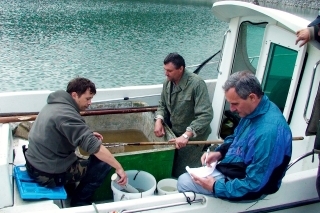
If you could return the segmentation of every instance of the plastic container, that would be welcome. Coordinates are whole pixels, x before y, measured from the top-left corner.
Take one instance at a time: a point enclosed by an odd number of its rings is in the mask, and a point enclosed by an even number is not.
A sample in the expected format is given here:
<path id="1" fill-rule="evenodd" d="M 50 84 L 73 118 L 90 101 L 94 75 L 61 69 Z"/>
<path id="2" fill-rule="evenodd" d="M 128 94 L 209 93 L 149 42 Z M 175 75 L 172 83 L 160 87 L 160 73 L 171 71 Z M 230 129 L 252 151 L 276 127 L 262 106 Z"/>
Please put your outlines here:
<path id="1" fill-rule="evenodd" d="M 168 178 L 169 179 L 163 179 L 158 182 L 157 187 L 158 195 L 162 195 L 178 193 L 177 186 L 177 181 L 176 179 L 172 179 Z"/>
<path id="2" fill-rule="evenodd" d="M 156 180 L 153 175 L 144 171 L 132 170 L 127 170 L 129 171 L 125 171 L 127 175 L 129 184 L 136 189 L 138 189 L 139 193 L 130 193 L 126 191 L 114 181 L 111 181 L 111 188 L 113 192 L 113 197 L 114 201 L 118 201 L 136 199 L 149 196 L 153 196 L 156 188 Z"/>

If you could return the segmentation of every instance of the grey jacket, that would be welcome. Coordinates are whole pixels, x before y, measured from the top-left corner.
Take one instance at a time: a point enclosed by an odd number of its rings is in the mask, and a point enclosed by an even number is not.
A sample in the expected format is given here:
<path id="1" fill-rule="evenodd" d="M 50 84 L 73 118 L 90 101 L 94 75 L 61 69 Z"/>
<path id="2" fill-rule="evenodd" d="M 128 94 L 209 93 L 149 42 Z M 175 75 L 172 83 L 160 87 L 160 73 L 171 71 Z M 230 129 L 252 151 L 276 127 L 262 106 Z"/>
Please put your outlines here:
<path id="1" fill-rule="evenodd" d="M 77 146 L 79 146 L 90 154 L 94 153 L 98 151 L 101 143 L 93 134 L 93 133 L 80 115 L 78 106 L 69 93 L 61 90 L 52 93 L 48 96 L 47 103 L 37 117 L 29 133 L 29 145 L 26 154 L 26 158 L 32 166 L 41 171 L 52 174 L 63 173 L 75 162 L 77 158 L 74 152 Z"/>
<path id="2" fill-rule="evenodd" d="M 166 80 L 163 85 L 163 89 L 156 114 L 162 116 L 167 124 L 168 123 L 174 133 L 177 137 L 181 136 L 185 132 L 187 127 L 191 128 L 196 133 L 196 137 L 190 139 L 193 140 L 206 140 L 211 132 L 210 124 L 213 117 L 213 111 L 205 82 L 197 75 L 184 70 L 184 73 L 178 85 L 173 88 L 173 83 Z"/>

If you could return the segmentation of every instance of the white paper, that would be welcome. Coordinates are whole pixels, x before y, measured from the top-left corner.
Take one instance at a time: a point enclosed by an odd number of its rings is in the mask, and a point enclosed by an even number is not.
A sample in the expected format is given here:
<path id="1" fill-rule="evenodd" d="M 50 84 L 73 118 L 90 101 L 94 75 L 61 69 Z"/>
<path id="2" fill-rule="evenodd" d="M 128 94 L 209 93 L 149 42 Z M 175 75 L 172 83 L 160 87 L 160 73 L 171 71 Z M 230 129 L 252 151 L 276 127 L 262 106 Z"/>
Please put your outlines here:
<path id="1" fill-rule="evenodd" d="M 217 162 L 213 162 L 211 165 L 211 167 L 205 166 L 200 167 L 196 168 L 191 168 L 188 166 L 186 166 L 186 169 L 189 174 L 191 173 L 197 176 L 202 177 L 206 177 L 210 175 L 214 172 Z"/>

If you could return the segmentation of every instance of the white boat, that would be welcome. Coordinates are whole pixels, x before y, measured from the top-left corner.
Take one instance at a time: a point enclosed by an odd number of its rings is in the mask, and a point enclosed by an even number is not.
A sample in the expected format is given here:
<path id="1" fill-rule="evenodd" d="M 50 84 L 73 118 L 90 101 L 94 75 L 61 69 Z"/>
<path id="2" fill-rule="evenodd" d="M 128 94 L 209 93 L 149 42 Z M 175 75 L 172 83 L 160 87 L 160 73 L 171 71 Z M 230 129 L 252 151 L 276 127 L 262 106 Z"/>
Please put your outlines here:
<path id="1" fill-rule="evenodd" d="M 222 53 L 219 62 L 218 75 L 217 79 L 206 80 L 214 111 L 214 118 L 211 124 L 213 130 L 208 140 L 215 140 L 220 139 L 220 127 L 222 123 L 224 111 L 229 110 L 225 100 L 222 85 L 231 73 L 242 70 L 252 70 L 262 83 L 266 95 L 279 106 L 288 122 L 295 138 L 302 137 L 302 140 L 293 140 L 292 166 L 287 171 L 279 191 L 262 199 L 245 202 L 232 202 L 199 194 L 185 193 L 190 198 L 189 202 L 183 193 L 164 195 L 158 195 L 137 199 L 123 201 L 95 204 L 88 206 L 69 208 L 62 208 L 60 202 L 51 200 L 31 201 L 21 200 L 12 177 L 12 150 L 17 145 L 13 143 L 9 124 L 1 124 L 0 129 L 0 172 L 1 178 L 0 187 L 3 191 L 0 203 L 0 212 L 34 212 L 38 211 L 55 212 L 77 212 L 81 213 L 106 212 L 244 212 L 320 212 L 320 205 L 315 185 L 318 165 L 318 160 L 316 156 L 313 163 L 311 156 L 295 161 L 305 154 L 313 150 L 315 136 L 304 136 L 311 113 L 320 80 L 319 70 L 320 56 L 320 45 L 313 41 L 300 48 L 295 43 L 296 37 L 295 32 L 307 26 L 310 21 L 285 12 L 239 1 L 224 1 L 214 3 L 212 10 L 215 17 L 230 24 L 222 39 Z M 38 112 L 45 105 L 47 96 L 51 91 L 24 91 L 0 93 L 0 113 L 21 112 Z M 157 105 L 162 85 L 124 87 L 108 89 L 98 89 L 94 102 L 103 102 L 121 100 L 128 96 L 130 100 L 137 100 L 146 102 L 150 105 Z"/>

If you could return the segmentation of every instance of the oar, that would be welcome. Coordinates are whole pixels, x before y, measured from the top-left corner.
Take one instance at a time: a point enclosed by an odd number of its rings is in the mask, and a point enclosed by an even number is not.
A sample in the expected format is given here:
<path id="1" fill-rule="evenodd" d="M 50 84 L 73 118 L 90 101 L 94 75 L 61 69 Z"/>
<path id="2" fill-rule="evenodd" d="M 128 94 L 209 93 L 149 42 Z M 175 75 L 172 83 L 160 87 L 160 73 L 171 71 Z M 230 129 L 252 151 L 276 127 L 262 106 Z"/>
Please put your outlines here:
<path id="1" fill-rule="evenodd" d="M 149 112 L 153 112 L 157 110 L 157 106 L 151 106 L 147 107 L 143 107 L 127 108 L 107 109 L 99 109 L 82 111 L 79 113 L 83 116 L 103 115 L 108 114 L 117 114 L 134 113 Z M 25 113 L 26 114 L 21 113 L 20 115 L 16 116 L 19 113 L 12 113 L 10 114 L 14 116 L 10 116 L 8 113 L 4 114 L 9 116 L 4 117 L 0 117 L 0 123 L 20 122 L 23 121 L 32 121 L 36 119 L 38 113 L 33 114 L 29 114 Z"/>
<path id="2" fill-rule="evenodd" d="M 207 63 L 219 53 L 222 51 L 220 49 L 219 51 L 215 53 L 215 54 L 211 56 L 199 65 L 196 70 L 193 71 L 194 74 L 199 74 L 200 71 L 206 63 Z"/>
<path id="3" fill-rule="evenodd" d="M 130 143 L 122 142 L 117 142 L 115 143 L 103 143 L 104 146 L 107 147 L 127 146 L 132 146 L 157 145 L 175 145 L 175 143 L 173 142 L 128 142 Z M 225 141 L 221 140 L 216 140 L 212 141 L 188 141 L 187 145 L 193 145 L 210 144 L 221 144 Z M 293 137 L 292 140 L 302 140 L 305 138 L 300 136 L 298 137 Z"/>

